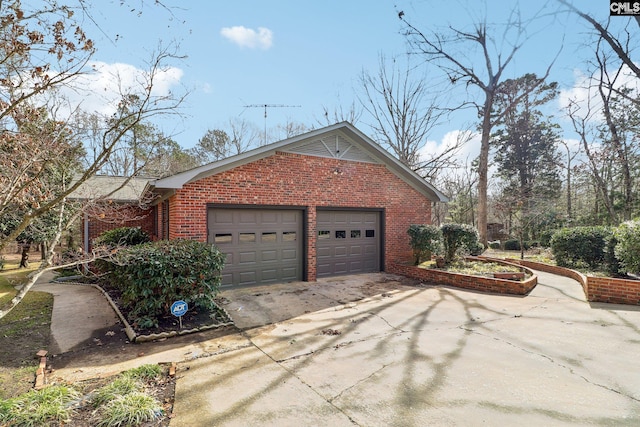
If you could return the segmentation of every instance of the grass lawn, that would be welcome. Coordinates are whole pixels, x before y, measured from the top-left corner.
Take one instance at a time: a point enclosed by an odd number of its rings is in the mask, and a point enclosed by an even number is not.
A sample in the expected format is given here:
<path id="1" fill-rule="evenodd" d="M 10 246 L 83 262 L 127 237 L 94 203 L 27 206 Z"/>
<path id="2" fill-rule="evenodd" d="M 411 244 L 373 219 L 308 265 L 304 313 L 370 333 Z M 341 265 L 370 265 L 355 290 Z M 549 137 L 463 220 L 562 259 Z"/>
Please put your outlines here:
<path id="1" fill-rule="evenodd" d="M 50 337 L 50 326 L 53 303 L 53 297 L 50 293 L 30 291 L 19 305 L 0 321 L 0 399 L 14 397 L 31 389 L 33 385 L 38 361 L 35 356 L 38 350 L 48 348 Z M 26 276 L 37 267 L 38 263 L 32 263 L 29 269 L 18 269 L 18 263 L 9 261 L 5 265 L 4 270 L 0 271 L 0 307 L 5 307 L 17 292 L 14 287 L 26 281 Z"/>

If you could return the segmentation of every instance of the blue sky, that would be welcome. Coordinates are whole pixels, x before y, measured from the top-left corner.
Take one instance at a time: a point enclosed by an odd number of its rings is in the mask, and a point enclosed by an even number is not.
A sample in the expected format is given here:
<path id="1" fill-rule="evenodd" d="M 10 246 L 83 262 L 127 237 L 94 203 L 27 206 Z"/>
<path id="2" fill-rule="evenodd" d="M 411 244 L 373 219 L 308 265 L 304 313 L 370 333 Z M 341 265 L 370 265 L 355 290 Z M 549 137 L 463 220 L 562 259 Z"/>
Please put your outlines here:
<path id="1" fill-rule="evenodd" d="M 478 1 L 359 0 L 295 1 L 236 0 L 232 1 L 202 0 L 164 0 L 170 11 L 154 5 L 151 0 L 95 1 L 91 11 L 99 29 L 87 23 L 87 28 L 98 49 L 95 59 L 105 67 L 116 67 L 132 71 L 145 68 L 145 61 L 161 43 L 177 42 L 185 59 L 175 61 L 165 84 L 175 90 L 182 87 L 191 91 L 182 109 L 185 118 L 162 121 L 161 127 L 185 148 L 192 147 L 208 128 L 224 128 L 229 119 L 239 117 L 263 127 L 263 109 L 243 107 L 247 105 L 260 104 L 296 105 L 301 107 L 268 109 L 267 127 L 274 127 L 289 120 L 317 127 L 324 106 L 332 110 L 340 105 L 347 109 L 355 98 L 354 91 L 359 90 L 358 77 L 363 70 L 376 74 L 380 54 L 390 57 L 406 53 L 408 49 L 396 11 L 402 10 L 408 20 L 419 28 L 428 29 L 451 25 L 457 28 L 469 28 L 475 18 L 486 16 L 489 23 L 502 23 L 517 2 L 524 20 L 537 11 L 542 3 L 530 1 L 487 0 L 488 6 Z M 576 16 L 559 15 L 537 19 L 530 27 L 531 38 L 524 45 L 507 72 L 507 77 L 517 77 L 527 72 L 543 73 L 563 45 L 550 77 L 567 91 L 571 90 L 589 52 L 585 45 L 588 29 Z M 467 111 L 454 116 L 437 128 L 430 137 L 432 147 L 440 145 L 446 134 L 460 128 L 474 116 Z M 604 19 L 608 16 L 609 1 L 576 2 L 595 16 Z M 364 115 L 356 125 L 368 134 L 368 118 Z M 552 12 L 558 5 L 551 0 L 545 11 Z M 444 89 L 442 94 L 464 95 Z M 435 82 L 440 81 L 435 73 L 428 72 Z M 501 44 L 511 41 L 498 39 Z M 93 105 L 88 99 L 84 105 Z"/>

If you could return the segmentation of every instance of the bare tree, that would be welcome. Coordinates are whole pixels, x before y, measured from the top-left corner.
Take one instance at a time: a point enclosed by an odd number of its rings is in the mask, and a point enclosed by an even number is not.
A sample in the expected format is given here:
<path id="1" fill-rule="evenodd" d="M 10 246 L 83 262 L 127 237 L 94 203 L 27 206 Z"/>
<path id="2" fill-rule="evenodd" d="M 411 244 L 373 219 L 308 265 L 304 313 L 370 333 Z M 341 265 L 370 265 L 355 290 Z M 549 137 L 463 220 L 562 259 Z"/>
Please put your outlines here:
<path id="1" fill-rule="evenodd" d="M 69 196 L 98 172 L 106 163 L 119 143 L 135 126 L 155 116 L 174 113 L 186 95 L 159 92 L 156 87 L 157 79 L 166 68 L 168 62 L 176 58 L 175 50 L 162 48 L 152 54 L 146 72 L 141 76 L 137 87 L 121 88 L 117 111 L 100 134 L 101 143 L 91 162 L 83 167 L 78 166 L 84 147 L 71 126 L 71 122 L 55 116 L 64 101 L 56 96 L 57 89 L 73 86 L 79 77 L 93 71 L 86 66 L 94 53 L 93 42 L 86 37 L 79 23 L 87 16 L 73 15 L 71 8 L 53 0 L 46 0 L 30 10 L 24 9 L 19 1 L 0 3 L 0 109 L 0 209 L 0 222 L 4 222 L 4 214 L 9 211 L 19 214 L 13 227 L 0 234 L 0 250 L 22 233 L 31 223 L 54 212 L 58 219 L 45 259 L 7 308 L 0 311 L 0 319 L 17 305 L 44 271 L 56 268 L 53 262 L 55 244 L 59 241 L 61 236 L 82 213 L 84 206 L 77 206 L 71 215 Z"/>
<path id="2" fill-rule="evenodd" d="M 622 38 L 616 35 L 610 30 L 609 26 L 611 19 L 609 18 L 606 24 L 602 24 L 590 15 L 582 11 L 567 0 L 558 0 L 558 2 L 567 8 L 567 10 L 577 15 L 593 27 L 600 40 L 608 45 L 623 64 L 627 66 L 636 77 L 640 79 L 640 66 L 631 59 L 631 51 L 633 39 L 633 35 L 637 34 L 637 30 L 630 29 L 631 21 L 630 17 L 626 22 L 626 25 L 621 30 Z M 640 17 L 636 17 L 636 23 L 640 28 Z"/>
<path id="3" fill-rule="evenodd" d="M 355 125 L 360 119 L 362 114 L 362 110 L 356 106 L 355 102 L 352 102 L 346 110 L 341 104 L 337 107 L 335 107 L 331 110 L 325 106 L 322 107 L 323 115 L 321 119 L 316 118 L 316 122 L 321 126 L 328 126 L 345 121 Z M 339 95 L 335 98 L 339 101 Z"/>
<path id="4" fill-rule="evenodd" d="M 566 170 L 566 213 L 569 220 L 573 220 L 572 197 L 572 163 L 576 158 L 580 152 L 579 150 L 572 152 L 570 147 L 567 141 L 561 139 L 560 142 L 565 148 L 566 152 L 566 161 L 563 163 L 559 161 L 559 166 Z"/>
<path id="5" fill-rule="evenodd" d="M 408 61 L 404 66 L 400 66 L 394 57 L 389 64 L 384 56 L 380 55 L 378 72 L 373 75 L 364 70 L 359 78 L 363 93 L 358 99 L 372 121 L 370 125 L 374 133 L 373 137 L 379 144 L 388 149 L 404 164 L 415 170 L 420 170 L 431 176 L 436 175 L 438 168 L 435 162 L 423 161 L 420 157 L 420 150 L 425 144 L 430 133 L 443 117 L 444 111 L 438 108 L 436 97 L 429 93 L 427 85 L 428 79 L 424 76 L 414 77 L 415 70 Z M 444 162 L 458 149 L 457 145 L 440 154 L 439 158 Z"/>
<path id="6" fill-rule="evenodd" d="M 451 27 L 444 33 L 433 31 L 423 32 L 415 25 L 409 22 L 404 12 L 398 14 L 406 27 L 405 34 L 416 54 L 421 55 L 427 62 L 436 64 L 447 76 L 452 85 L 461 84 L 479 89 L 483 95 L 482 103 L 472 99 L 453 109 L 469 107 L 475 108 L 481 121 L 479 128 L 481 132 L 480 153 L 478 167 L 478 228 L 481 241 L 487 245 L 487 230 L 488 202 L 487 198 L 490 137 L 493 127 L 502 120 L 504 112 L 498 112 L 492 115 L 495 98 L 503 80 L 505 71 L 511 63 L 526 39 L 526 26 L 517 12 L 512 14 L 505 26 L 502 34 L 492 34 L 486 20 L 475 23 L 472 32 Z M 500 46 L 497 39 L 510 44 L 504 52 L 495 46 Z M 482 60 L 482 67 L 478 67 L 472 53 L 476 53 Z M 551 70 L 549 66 L 540 81 L 544 81 Z M 524 93 L 513 102 L 518 102 L 528 94 Z"/>

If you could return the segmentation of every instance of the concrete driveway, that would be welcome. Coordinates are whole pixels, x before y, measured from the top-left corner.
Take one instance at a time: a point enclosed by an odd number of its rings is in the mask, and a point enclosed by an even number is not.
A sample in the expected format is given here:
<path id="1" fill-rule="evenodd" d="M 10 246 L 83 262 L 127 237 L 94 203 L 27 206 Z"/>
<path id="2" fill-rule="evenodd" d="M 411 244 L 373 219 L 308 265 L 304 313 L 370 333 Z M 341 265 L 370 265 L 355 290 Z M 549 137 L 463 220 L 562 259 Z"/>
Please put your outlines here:
<path id="1" fill-rule="evenodd" d="M 577 281 L 539 272 L 539 285 L 528 297 L 511 297 L 477 293 L 449 288 L 424 286 L 388 292 L 354 303 L 339 305 L 208 342 L 206 352 L 196 359 L 179 365 L 174 416 L 170 426 L 357 426 L 594 425 L 640 425 L 640 307 L 587 303 Z"/>

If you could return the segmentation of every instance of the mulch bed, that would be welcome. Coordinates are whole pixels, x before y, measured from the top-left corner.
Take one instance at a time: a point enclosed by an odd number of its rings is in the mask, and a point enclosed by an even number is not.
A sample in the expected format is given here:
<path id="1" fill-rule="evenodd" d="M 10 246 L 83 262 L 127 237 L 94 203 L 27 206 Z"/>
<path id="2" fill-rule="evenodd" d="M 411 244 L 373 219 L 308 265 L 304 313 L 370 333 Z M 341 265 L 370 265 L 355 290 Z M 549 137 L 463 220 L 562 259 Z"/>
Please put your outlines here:
<path id="1" fill-rule="evenodd" d="M 198 309 L 190 307 L 186 314 L 179 318 L 169 313 L 158 318 L 158 327 L 143 328 L 139 327 L 128 309 L 121 303 L 121 292 L 119 289 L 107 282 L 100 282 L 98 285 L 107 293 L 132 328 L 136 334 L 136 339 L 152 336 L 176 334 L 191 331 L 196 331 L 206 328 L 229 325 L 232 321 L 228 315 L 224 310 L 219 308 L 212 311 Z"/>

